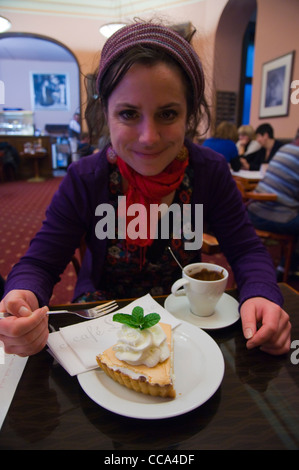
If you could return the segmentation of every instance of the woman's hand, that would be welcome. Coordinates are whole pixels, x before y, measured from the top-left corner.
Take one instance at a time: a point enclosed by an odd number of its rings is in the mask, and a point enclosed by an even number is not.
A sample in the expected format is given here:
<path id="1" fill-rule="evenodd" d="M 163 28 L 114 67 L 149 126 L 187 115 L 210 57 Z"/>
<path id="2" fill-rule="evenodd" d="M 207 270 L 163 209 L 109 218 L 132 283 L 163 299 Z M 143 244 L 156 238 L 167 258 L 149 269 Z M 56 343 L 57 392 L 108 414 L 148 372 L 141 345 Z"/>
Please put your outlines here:
<path id="1" fill-rule="evenodd" d="M 240 310 L 244 337 L 247 339 L 247 348 L 252 349 L 258 347 L 263 351 L 273 355 L 279 355 L 287 353 L 290 349 L 291 339 L 290 333 L 291 327 L 288 314 L 278 305 L 262 297 L 255 297 L 247 300 L 243 303 Z"/>
<path id="2" fill-rule="evenodd" d="M 27 356 L 35 354 L 41 350 L 46 344 L 49 332 L 48 327 L 48 307 L 38 308 L 38 301 L 36 297 L 31 291 L 23 290 L 11 290 L 3 299 L 0 303 L 0 311 L 10 313 L 12 316 L 6 318 L 0 319 L 0 339 L 4 344 L 5 352 L 9 354 L 16 354 L 20 356 Z"/>
<path id="3" fill-rule="evenodd" d="M 241 167 L 241 169 L 245 170 L 249 170 L 250 168 L 250 166 L 246 158 L 242 157 L 240 157 Z"/>

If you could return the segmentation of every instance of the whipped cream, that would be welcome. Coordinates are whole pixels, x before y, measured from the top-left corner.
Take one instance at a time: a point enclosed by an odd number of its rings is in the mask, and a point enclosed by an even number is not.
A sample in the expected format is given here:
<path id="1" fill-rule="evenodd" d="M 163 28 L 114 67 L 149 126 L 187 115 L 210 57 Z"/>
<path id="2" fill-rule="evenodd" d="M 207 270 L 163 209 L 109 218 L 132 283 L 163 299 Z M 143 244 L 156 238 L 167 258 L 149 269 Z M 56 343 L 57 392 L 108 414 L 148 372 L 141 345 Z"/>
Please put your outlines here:
<path id="1" fill-rule="evenodd" d="M 148 367 L 154 367 L 160 362 L 166 361 L 170 354 L 169 348 L 167 344 L 166 335 L 159 323 L 149 328 L 143 330 L 133 328 L 123 324 L 118 335 L 119 339 L 113 349 L 117 358 L 131 365 L 144 365 Z"/>

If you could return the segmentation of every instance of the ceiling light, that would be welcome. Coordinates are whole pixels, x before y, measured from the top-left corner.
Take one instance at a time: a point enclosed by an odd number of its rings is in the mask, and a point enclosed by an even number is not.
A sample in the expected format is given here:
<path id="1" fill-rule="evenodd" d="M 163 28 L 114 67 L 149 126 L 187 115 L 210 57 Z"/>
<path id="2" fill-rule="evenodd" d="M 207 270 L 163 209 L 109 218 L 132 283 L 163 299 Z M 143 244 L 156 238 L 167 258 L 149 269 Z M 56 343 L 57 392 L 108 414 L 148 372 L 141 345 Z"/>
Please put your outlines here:
<path id="1" fill-rule="evenodd" d="M 7 19 L 1 16 L 0 17 L 0 33 L 2 33 L 8 30 L 11 26 L 11 22 Z"/>
<path id="2" fill-rule="evenodd" d="M 117 31 L 126 25 L 125 23 L 109 23 L 104 25 L 99 28 L 100 33 L 105 37 L 108 38 L 111 36 Z"/>

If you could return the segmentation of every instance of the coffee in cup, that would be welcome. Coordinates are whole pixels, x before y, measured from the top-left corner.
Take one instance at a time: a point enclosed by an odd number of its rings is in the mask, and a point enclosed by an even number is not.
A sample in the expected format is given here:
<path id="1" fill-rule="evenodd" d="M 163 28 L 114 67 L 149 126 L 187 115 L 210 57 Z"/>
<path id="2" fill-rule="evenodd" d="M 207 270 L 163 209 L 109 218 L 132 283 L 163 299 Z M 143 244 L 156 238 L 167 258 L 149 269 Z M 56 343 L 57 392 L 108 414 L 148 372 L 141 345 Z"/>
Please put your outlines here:
<path id="1" fill-rule="evenodd" d="M 192 313 L 198 316 L 209 316 L 214 313 L 216 305 L 225 291 L 228 279 L 228 273 L 226 269 L 218 265 L 210 263 L 195 263 L 188 265 L 183 269 L 182 278 L 177 280 L 173 285 L 171 290 L 173 295 L 177 296 L 182 295 L 186 295 L 190 305 L 190 309 Z"/>
<path id="2" fill-rule="evenodd" d="M 224 277 L 223 270 L 221 272 L 204 268 L 199 271 L 193 274 L 189 275 L 194 279 L 205 281 L 213 281 L 222 279 Z"/>

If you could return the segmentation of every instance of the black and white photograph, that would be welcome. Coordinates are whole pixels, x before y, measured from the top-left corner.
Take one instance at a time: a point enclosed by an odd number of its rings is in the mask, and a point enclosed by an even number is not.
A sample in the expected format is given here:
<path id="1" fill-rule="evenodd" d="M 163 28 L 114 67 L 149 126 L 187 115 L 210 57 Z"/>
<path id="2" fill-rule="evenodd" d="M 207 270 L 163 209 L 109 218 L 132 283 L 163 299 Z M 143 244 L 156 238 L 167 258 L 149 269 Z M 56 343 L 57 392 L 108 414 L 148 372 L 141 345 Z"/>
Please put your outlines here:
<path id="1" fill-rule="evenodd" d="M 260 118 L 284 116 L 288 114 L 289 105 L 290 87 L 294 52 L 289 53 L 276 59 L 263 64 L 262 77 L 261 99 L 260 106 Z"/>
<path id="2" fill-rule="evenodd" d="M 43 73 L 31 73 L 31 81 L 33 104 L 35 110 L 49 109 L 58 110 L 67 110 L 69 105 L 68 100 L 68 79 L 67 74 L 61 73 L 51 73 L 47 74 Z"/>

